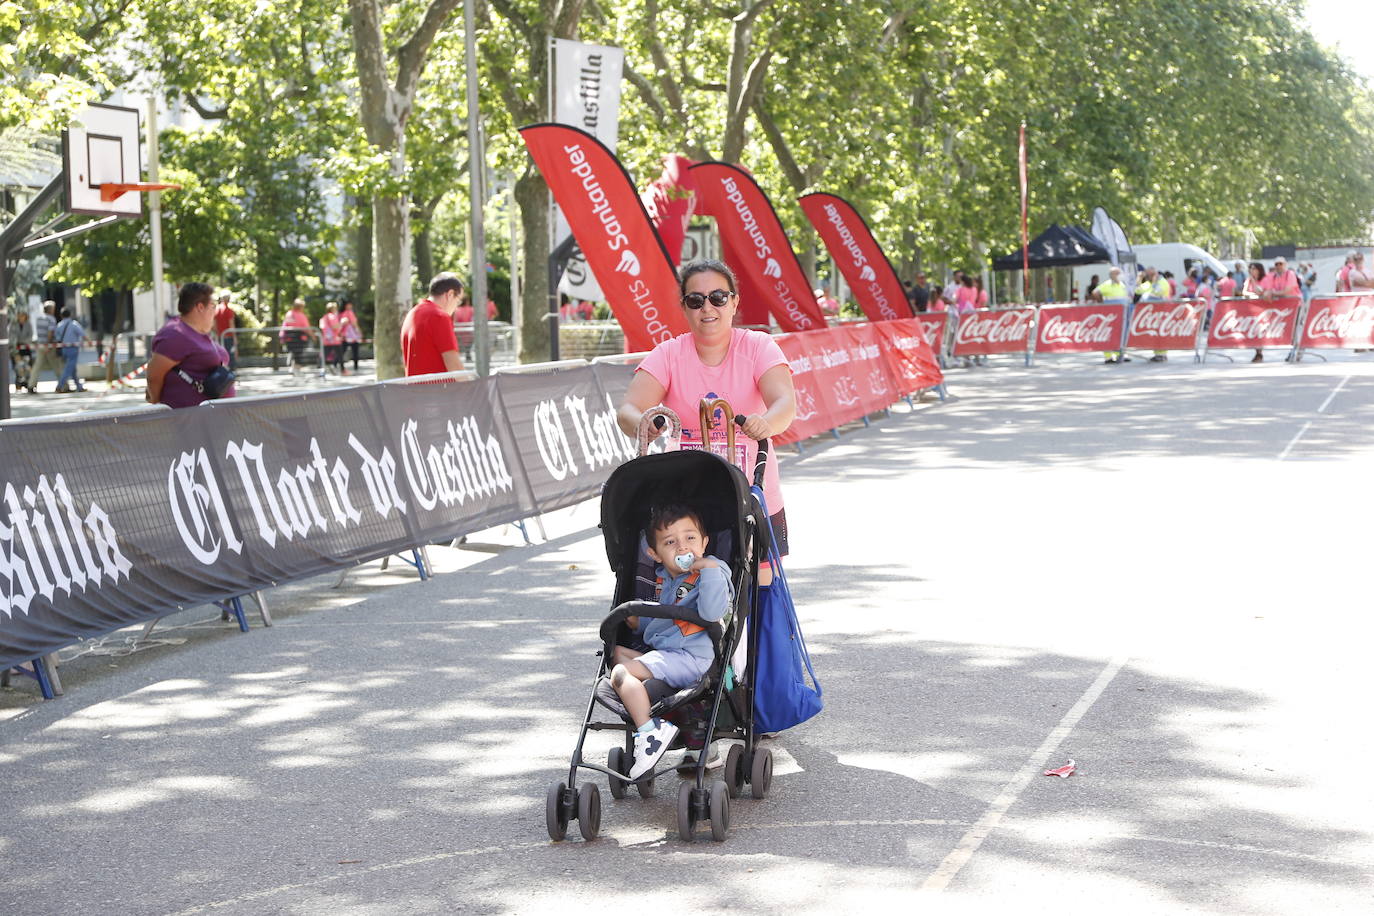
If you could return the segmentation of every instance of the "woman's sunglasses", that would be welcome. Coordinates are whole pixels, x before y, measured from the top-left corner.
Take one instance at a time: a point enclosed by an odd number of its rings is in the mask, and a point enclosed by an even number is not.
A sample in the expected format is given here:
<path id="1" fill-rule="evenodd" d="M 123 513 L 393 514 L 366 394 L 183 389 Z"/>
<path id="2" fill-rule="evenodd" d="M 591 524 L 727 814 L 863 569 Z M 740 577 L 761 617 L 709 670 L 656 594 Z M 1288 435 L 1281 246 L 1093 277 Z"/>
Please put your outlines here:
<path id="1" fill-rule="evenodd" d="M 689 309 L 698 310 L 704 307 L 708 302 L 718 308 L 723 308 L 735 294 L 729 291 L 718 289 L 707 294 L 697 293 L 689 293 L 683 296 L 681 301 L 683 306 Z"/>

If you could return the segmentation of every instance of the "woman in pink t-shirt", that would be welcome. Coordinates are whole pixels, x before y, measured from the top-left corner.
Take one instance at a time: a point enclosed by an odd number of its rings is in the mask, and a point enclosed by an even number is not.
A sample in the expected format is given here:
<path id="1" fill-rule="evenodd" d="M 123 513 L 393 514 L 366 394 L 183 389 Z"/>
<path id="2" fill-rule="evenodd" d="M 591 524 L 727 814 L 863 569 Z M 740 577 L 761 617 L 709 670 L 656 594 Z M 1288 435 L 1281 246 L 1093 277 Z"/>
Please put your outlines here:
<path id="1" fill-rule="evenodd" d="M 288 350 L 290 367 L 293 377 L 302 363 L 304 350 L 310 338 L 310 320 L 306 313 L 304 300 L 298 298 L 293 301 L 291 308 L 282 319 L 279 337 Z"/>
<path id="2" fill-rule="evenodd" d="M 331 301 L 326 304 L 325 313 L 318 322 L 320 333 L 321 344 L 324 349 L 326 367 L 333 367 L 342 375 L 344 371 L 342 352 L 342 328 L 338 312 L 338 306 L 336 302 Z"/>
<path id="3" fill-rule="evenodd" d="M 661 404 L 676 412 L 683 424 L 682 444 L 684 448 L 704 448 L 698 407 L 702 398 L 723 398 L 746 419 L 730 460 L 751 476 L 758 440 L 782 434 L 790 425 L 796 413 L 796 399 L 790 367 L 778 344 L 766 333 L 732 327 L 738 303 L 736 279 L 731 269 L 719 260 L 696 260 L 680 268 L 682 307 L 690 332 L 658 344 L 639 365 L 617 414 L 618 423 L 628 436 L 637 436 L 641 417 L 647 410 Z M 787 554 L 787 531 L 775 451 L 769 450 L 765 472 L 764 491 L 780 556 Z M 723 424 L 712 430 L 712 444 L 724 445 L 726 434 Z M 760 570 L 759 585 L 771 582 L 771 571 Z"/>
<path id="4" fill-rule="evenodd" d="M 959 315 L 977 309 L 978 293 L 975 287 L 973 277 L 965 274 L 956 292 L 955 299 L 955 310 Z"/>

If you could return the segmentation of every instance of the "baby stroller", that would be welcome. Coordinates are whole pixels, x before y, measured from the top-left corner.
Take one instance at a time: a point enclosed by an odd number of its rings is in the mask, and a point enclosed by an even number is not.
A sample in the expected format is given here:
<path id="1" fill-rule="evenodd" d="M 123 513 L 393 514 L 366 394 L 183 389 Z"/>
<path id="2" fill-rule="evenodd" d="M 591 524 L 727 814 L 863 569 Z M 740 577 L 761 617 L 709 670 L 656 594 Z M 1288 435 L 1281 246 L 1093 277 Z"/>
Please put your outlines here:
<path id="1" fill-rule="evenodd" d="M 29 346 L 22 344 L 17 344 L 12 351 L 13 374 L 15 389 L 17 391 L 35 384 L 37 380 L 30 380 L 30 374 L 33 362 L 32 357 L 32 351 Z"/>
<path id="2" fill-rule="evenodd" d="M 743 472 L 719 456 L 705 451 L 672 451 L 644 456 L 647 437 L 641 432 L 641 455 L 614 470 L 603 489 L 601 507 L 603 536 L 616 583 L 612 610 L 602 623 L 597 675 L 566 780 L 554 783 L 546 795 L 546 823 L 551 839 L 562 840 L 574 818 L 584 839 L 594 839 L 600 830 L 600 786 L 587 780 L 578 785 L 579 769 L 605 774 L 613 798 L 623 800 L 632 784 L 643 799 L 655 796 L 657 776 L 673 768 L 663 761 L 634 781 L 630 780 L 635 727 L 608 678 L 615 645 L 630 645 L 632 632 L 625 622 L 627 617 L 683 619 L 703 627 L 713 643 L 713 662 L 696 684 L 679 690 L 656 678 L 644 682 L 652 704 L 650 714 L 678 724 L 679 733 L 671 748 L 700 746 L 695 763 L 678 791 L 677 820 L 680 838 L 690 842 L 698 825 L 709 822 L 713 840 L 723 841 L 729 831 L 730 799 L 740 797 L 747 783 L 755 799 L 766 798 L 774 769 L 771 750 L 759 747 L 754 729 L 752 676 L 757 658 L 756 628 L 748 625 L 757 604 L 756 578 L 760 559 L 766 556 L 768 524 Z M 652 507 L 670 502 L 691 506 L 700 514 L 710 541 L 707 551 L 728 563 L 735 600 L 722 620 L 711 624 L 697 617 L 694 610 L 653 601 L 654 565 L 644 552 L 644 532 Z M 613 747 L 604 766 L 584 760 L 583 746 L 589 731 L 622 731 L 624 747 Z M 735 738 L 724 759 L 722 778 L 706 780 L 711 741 Z M 711 429 L 710 416 L 720 407 L 731 417 L 729 405 L 717 399 L 702 402 L 703 430 Z M 768 443 L 762 440 L 753 474 L 761 487 Z M 664 407 L 646 414 L 646 421 L 667 415 L 676 426 L 678 420 Z M 616 721 L 594 720 L 599 707 Z M 734 454 L 734 428 L 728 428 L 729 454 Z"/>

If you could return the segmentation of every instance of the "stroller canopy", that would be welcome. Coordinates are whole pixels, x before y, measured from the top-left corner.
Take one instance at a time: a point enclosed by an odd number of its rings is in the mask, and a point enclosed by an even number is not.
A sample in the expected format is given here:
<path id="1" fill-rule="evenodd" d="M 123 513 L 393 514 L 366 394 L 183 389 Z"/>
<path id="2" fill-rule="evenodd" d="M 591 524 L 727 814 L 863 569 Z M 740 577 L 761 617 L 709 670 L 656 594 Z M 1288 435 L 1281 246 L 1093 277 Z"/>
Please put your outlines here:
<path id="1" fill-rule="evenodd" d="M 623 464 L 612 473 L 603 490 L 601 502 L 601 525 L 609 562 L 616 575 L 634 571 L 638 558 L 639 538 L 654 507 L 668 503 L 682 503 L 700 513 L 708 535 L 731 530 L 735 546 L 750 543 L 746 534 L 751 514 L 755 519 L 756 540 L 765 539 L 767 529 L 760 518 L 744 473 L 717 455 L 698 450 L 684 450 L 641 457 Z"/>

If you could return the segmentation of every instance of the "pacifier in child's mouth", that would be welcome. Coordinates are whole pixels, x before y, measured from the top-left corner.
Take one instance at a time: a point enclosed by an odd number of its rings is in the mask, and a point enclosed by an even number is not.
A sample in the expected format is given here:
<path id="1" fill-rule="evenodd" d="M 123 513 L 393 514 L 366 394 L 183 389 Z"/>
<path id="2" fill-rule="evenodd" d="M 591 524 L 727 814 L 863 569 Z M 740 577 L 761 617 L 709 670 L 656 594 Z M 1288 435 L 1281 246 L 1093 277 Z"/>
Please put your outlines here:
<path id="1" fill-rule="evenodd" d="M 680 554 L 675 556 L 674 561 L 678 568 L 684 572 L 690 570 L 696 559 L 695 554 L 690 553 Z"/>

